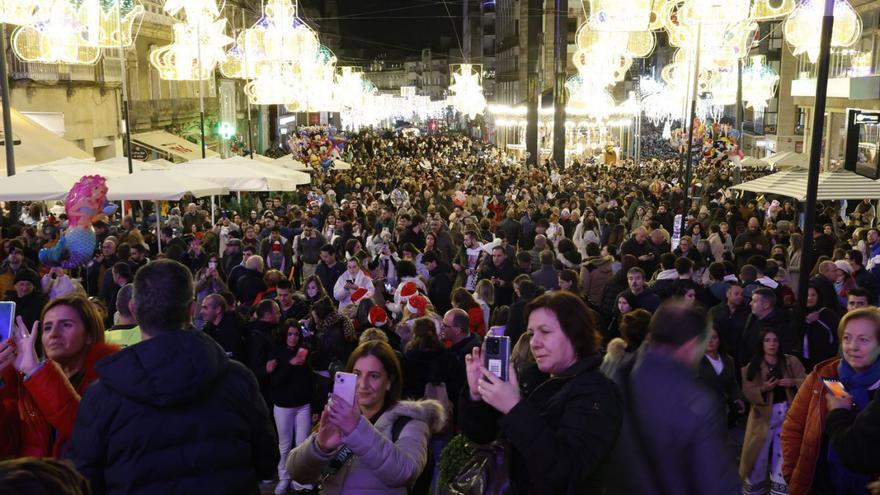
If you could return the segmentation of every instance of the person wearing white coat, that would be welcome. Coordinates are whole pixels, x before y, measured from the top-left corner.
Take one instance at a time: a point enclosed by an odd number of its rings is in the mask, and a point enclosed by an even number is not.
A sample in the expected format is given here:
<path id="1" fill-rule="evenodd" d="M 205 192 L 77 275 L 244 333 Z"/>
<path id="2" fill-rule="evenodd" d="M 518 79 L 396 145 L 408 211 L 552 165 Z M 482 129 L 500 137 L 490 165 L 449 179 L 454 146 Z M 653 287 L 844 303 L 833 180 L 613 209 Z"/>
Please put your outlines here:
<path id="1" fill-rule="evenodd" d="M 373 296 L 374 290 L 372 279 L 361 270 L 356 259 L 351 259 L 346 262 L 346 271 L 338 278 L 333 290 L 334 297 L 339 303 L 339 309 L 352 304 L 351 297 L 352 293 L 361 287 L 368 292 L 365 297 L 369 298 Z"/>

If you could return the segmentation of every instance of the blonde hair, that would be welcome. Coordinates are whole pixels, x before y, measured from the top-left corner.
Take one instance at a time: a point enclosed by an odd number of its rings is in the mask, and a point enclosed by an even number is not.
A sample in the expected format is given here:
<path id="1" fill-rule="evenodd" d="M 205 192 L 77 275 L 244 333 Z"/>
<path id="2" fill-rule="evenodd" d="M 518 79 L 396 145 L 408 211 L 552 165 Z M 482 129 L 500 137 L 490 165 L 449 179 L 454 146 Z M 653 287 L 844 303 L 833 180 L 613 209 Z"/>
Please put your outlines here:
<path id="1" fill-rule="evenodd" d="M 367 342 L 378 341 L 388 343 L 389 339 L 385 332 L 377 328 L 368 328 L 363 332 L 359 338 L 359 344 L 363 344 Z"/>
<path id="2" fill-rule="evenodd" d="M 476 283 L 475 289 L 475 293 L 482 301 L 491 306 L 494 304 L 494 285 L 487 279 L 483 279 Z"/>
<path id="3" fill-rule="evenodd" d="M 518 369 L 521 367 L 535 362 L 535 359 L 531 351 L 530 344 L 532 337 L 532 331 L 525 331 L 520 337 L 513 347 L 510 358 L 511 363 Z"/>
<path id="4" fill-rule="evenodd" d="M 875 331 L 875 339 L 880 343 L 880 308 L 874 307 L 864 307 L 847 312 L 841 319 L 838 326 L 838 333 L 839 339 L 842 343 L 844 333 L 847 326 L 850 322 L 858 320 L 865 320 L 873 323 Z"/>

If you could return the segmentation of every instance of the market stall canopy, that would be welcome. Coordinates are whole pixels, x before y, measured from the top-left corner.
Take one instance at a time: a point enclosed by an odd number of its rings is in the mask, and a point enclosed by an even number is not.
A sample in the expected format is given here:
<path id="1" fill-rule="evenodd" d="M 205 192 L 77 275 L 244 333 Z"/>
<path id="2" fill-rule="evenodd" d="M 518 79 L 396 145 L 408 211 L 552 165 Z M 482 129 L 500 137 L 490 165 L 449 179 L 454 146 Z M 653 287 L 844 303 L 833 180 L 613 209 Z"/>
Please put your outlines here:
<path id="1" fill-rule="evenodd" d="M 100 175 L 106 177 L 127 174 L 127 167 L 125 170 L 99 165 L 98 162 L 84 160 L 68 159 L 59 160 L 24 168 L 23 171 L 55 171 L 60 172 L 79 178 L 90 175 Z"/>
<path id="2" fill-rule="evenodd" d="M 11 117 L 16 169 L 20 168 L 68 158 L 86 160 L 95 160 L 92 155 L 84 151 L 71 142 L 57 135 L 26 116 L 13 109 L 10 113 Z M 5 173 L 6 162 L 5 153 L 0 152 L 0 162 Z M 0 130 L 0 142 L 5 146 L 4 134 Z"/>
<path id="3" fill-rule="evenodd" d="M 172 169 L 156 167 L 152 169 L 144 168 L 132 173 L 108 178 L 108 199 L 113 201 L 118 200 L 152 200 L 175 201 L 190 193 L 197 197 L 228 194 L 228 189 L 209 181 L 179 173 Z"/>
<path id="4" fill-rule="evenodd" d="M 259 162 L 266 163 L 274 163 L 275 159 L 260 154 L 254 153 L 253 159 Z M 250 158 L 246 156 L 245 158 L 251 159 Z"/>
<path id="5" fill-rule="evenodd" d="M 808 166 L 808 156 L 802 153 L 790 152 L 779 152 L 762 160 L 773 168 L 778 169 L 784 169 L 798 167 L 804 167 Z"/>
<path id="6" fill-rule="evenodd" d="M 184 161 L 201 159 L 202 156 L 199 145 L 192 143 L 181 137 L 164 131 L 151 131 L 149 132 L 132 134 L 131 139 L 133 143 L 153 150 L 166 155 L 177 158 Z M 219 155 L 210 149 L 206 149 L 206 157 L 214 157 Z"/>
<path id="7" fill-rule="evenodd" d="M 742 166 L 746 167 L 761 168 L 765 168 L 769 166 L 767 162 L 762 159 L 757 158 L 753 157 L 747 157 L 741 161 Z"/>
<path id="8" fill-rule="evenodd" d="M 100 168 L 114 171 L 117 174 L 128 174 L 128 159 L 123 156 L 106 159 L 96 162 L 95 165 Z M 148 162 L 137 160 L 132 160 L 132 168 L 135 173 L 141 170 L 153 170 L 165 168 L 175 165 L 165 160 L 157 160 L 152 162 Z"/>
<path id="9" fill-rule="evenodd" d="M 351 170 L 352 166 L 350 163 L 340 160 L 334 160 L 333 163 L 333 168 L 337 170 Z"/>
<path id="10" fill-rule="evenodd" d="M 194 161 L 176 165 L 173 169 L 189 176 L 210 181 L 231 191 L 247 191 L 258 192 L 281 191 L 294 191 L 297 183 L 291 178 L 245 167 L 235 163 L 216 158 Z"/>
<path id="11" fill-rule="evenodd" d="M 837 171 L 820 173 L 817 200 L 821 201 L 830 200 L 876 198 L 880 197 L 880 181 L 873 180 L 857 174 L 851 171 L 841 170 Z M 805 169 L 797 169 L 780 172 L 734 186 L 732 189 L 768 194 L 774 194 L 793 198 L 800 201 L 806 200 L 808 173 Z"/>
<path id="12" fill-rule="evenodd" d="M 297 159 L 293 158 L 293 155 L 285 155 L 285 156 L 274 159 L 273 162 L 274 163 L 289 169 L 301 171 L 306 172 L 310 172 L 314 171 L 313 169 Z"/>
<path id="13" fill-rule="evenodd" d="M 39 201 L 64 200 L 72 186 L 80 179 L 81 175 L 72 174 L 54 169 L 41 169 L 30 167 L 12 176 L 0 176 L 0 201 Z"/>
<path id="14" fill-rule="evenodd" d="M 226 159 L 213 158 L 209 159 L 191 161 L 187 164 L 221 164 L 225 166 L 233 166 L 238 167 L 250 174 L 280 177 L 293 182 L 296 185 L 310 184 L 311 180 L 310 176 L 303 172 L 291 170 L 276 164 L 265 163 L 245 157 L 234 156 Z"/>

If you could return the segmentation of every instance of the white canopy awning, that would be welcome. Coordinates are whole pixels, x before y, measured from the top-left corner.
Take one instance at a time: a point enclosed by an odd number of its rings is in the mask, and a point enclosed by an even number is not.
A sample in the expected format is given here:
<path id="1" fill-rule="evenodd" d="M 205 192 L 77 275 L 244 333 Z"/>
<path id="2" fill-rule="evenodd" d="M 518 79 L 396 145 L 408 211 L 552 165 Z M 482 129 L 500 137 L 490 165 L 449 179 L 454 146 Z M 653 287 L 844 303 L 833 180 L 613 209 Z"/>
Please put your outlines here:
<path id="1" fill-rule="evenodd" d="M 274 159 L 273 162 L 278 165 L 282 166 L 289 169 L 301 171 L 306 172 L 311 172 L 314 170 L 304 163 L 297 159 L 293 158 L 293 155 L 285 155 L 285 156 Z"/>
<path id="2" fill-rule="evenodd" d="M 10 113 L 11 117 L 16 169 L 62 159 L 68 158 L 88 160 L 95 160 L 92 155 L 84 151 L 71 142 L 57 135 L 31 119 L 12 109 Z M 6 163 L 5 152 L 0 151 L 0 163 L 5 174 Z M 6 143 L 2 139 L 3 135 L 0 129 L 0 142 Z"/>
<path id="3" fill-rule="evenodd" d="M 782 169 L 798 167 L 808 167 L 808 156 L 802 153 L 790 152 L 778 152 L 762 160 L 774 168 L 778 169 Z"/>
<path id="4" fill-rule="evenodd" d="M 217 159 L 205 159 L 175 165 L 174 170 L 190 176 L 207 180 L 226 188 L 231 191 L 255 191 L 259 192 L 278 191 L 294 191 L 297 183 L 290 177 L 268 173 L 264 170 L 256 170 L 252 168 L 244 167 L 232 161 Z"/>
<path id="5" fill-rule="evenodd" d="M 190 193 L 197 197 L 227 194 L 229 190 L 212 182 L 183 174 L 169 168 L 156 168 L 152 169 L 144 168 L 130 174 L 125 174 L 108 179 L 108 200 L 152 200 L 175 201 Z"/>
<path id="6" fill-rule="evenodd" d="M 164 131 L 152 131 L 143 133 L 131 134 L 131 140 L 135 144 L 149 148 L 163 154 L 185 161 L 201 159 L 202 155 L 200 149 L 200 145 L 192 143 L 183 138 Z M 218 153 L 206 148 L 206 157 L 213 157 L 218 156 Z"/>
<path id="7" fill-rule="evenodd" d="M 62 200 L 66 197 L 70 189 L 81 176 L 52 169 L 38 169 L 30 167 L 10 176 L 0 176 L 0 201 L 39 201 Z"/>
<path id="8" fill-rule="evenodd" d="M 245 157 L 234 156 L 226 159 L 213 158 L 188 162 L 187 165 L 210 166 L 219 166 L 233 168 L 237 168 L 240 174 L 245 174 L 249 176 L 260 176 L 280 178 L 291 182 L 295 185 L 309 184 L 311 180 L 310 176 L 305 173 L 284 168 L 278 165 L 262 162 Z"/>
<path id="9" fill-rule="evenodd" d="M 352 166 L 350 163 L 340 160 L 334 160 L 333 165 L 334 163 L 333 167 L 337 170 L 351 170 Z"/>
<path id="10" fill-rule="evenodd" d="M 767 162 L 762 159 L 757 158 L 753 157 L 745 157 L 741 162 L 742 166 L 746 167 L 765 168 L 769 166 Z"/>
<path id="11" fill-rule="evenodd" d="M 870 179 L 850 171 L 841 170 L 837 171 L 820 173 L 817 200 L 822 201 L 826 200 L 880 198 L 880 181 Z M 806 198 L 808 174 L 805 169 L 794 169 L 773 174 L 734 186 L 732 189 L 768 194 L 774 194 L 793 198 L 803 202 Z"/>

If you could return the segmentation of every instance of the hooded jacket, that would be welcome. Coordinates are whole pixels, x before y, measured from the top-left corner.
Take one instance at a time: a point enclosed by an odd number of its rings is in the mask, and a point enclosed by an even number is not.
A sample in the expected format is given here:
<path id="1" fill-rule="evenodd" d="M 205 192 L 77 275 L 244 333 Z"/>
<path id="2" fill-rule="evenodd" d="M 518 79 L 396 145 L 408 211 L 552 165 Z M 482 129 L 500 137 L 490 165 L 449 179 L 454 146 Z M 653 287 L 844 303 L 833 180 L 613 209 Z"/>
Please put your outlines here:
<path id="1" fill-rule="evenodd" d="M 258 493 L 257 480 L 273 477 L 279 458 L 276 436 L 253 374 L 241 363 L 228 359 L 220 346 L 202 332 L 168 331 L 123 350 L 101 361 L 96 367 L 99 379 L 83 396 L 73 434 L 70 455 L 78 471 L 90 480 L 94 493 L 161 493 L 166 494 L 215 493 L 241 494 Z"/>
<path id="2" fill-rule="evenodd" d="M 431 435 L 441 430 L 446 418 L 443 406 L 436 400 L 400 401 L 381 414 L 374 424 L 362 416 L 353 432 L 343 438 L 344 444 L 353 452 L 353 456 L 341 469 L 324 481 L 321 493 L 328 495 L 342 494 L 375 495 L 407 494 L 407 485 L 414 483 L 424 469 L 427 461 L 428 441 Z M 320 479 L 322 470 L 336 455 L 339 449 L 326 453 L 322 452 L 315 443 L 318 434 L 314 433 L 290 453 L 286 466 L 294 480 L 300 483 L 315 483 Z M 391 442 L 394 422 L 402 416 L 412 418 L 402 429 L 396 442 Z"/>
<path id="3" fill-rule="evenodd" d="M 598 306 L 602 304 L 602 297 L 605 287 L 614 275 L 612 264 L 613 259 L 609 256 L 588 257 L 582 264 L 580 271 L 580 277 L 581 287 L 587 299 L 594 304 Z"/>

